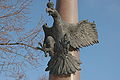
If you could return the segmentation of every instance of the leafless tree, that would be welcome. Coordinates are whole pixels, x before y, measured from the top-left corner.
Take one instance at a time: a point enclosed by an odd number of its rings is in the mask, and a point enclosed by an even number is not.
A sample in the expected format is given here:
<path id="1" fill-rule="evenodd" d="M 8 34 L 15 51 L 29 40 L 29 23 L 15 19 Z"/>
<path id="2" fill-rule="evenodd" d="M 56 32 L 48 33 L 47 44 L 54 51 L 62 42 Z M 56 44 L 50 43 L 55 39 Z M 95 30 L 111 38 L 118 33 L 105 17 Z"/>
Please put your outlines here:
<path id="1" fill-rule="evenodd" d="M 44 75 L 38 80 L 48 80 L 48 77 L 45 75 Z"/>
<path id="2" fill-rule="evenodd" d="M 25 24 L 29 22 L 29 17 L 27 16 L 29 13 L 29 8 L 31 1 L 32 0 L 0 0 L 0 74 L 5 74 L 9 76 L 17 79 L 18 80 L 23 80 L 26 76 L 24 71 L 24 67 L 26 67 L 28 65 L 33 65 L 35 67 L 39 66 L 41 64 L 39 63 L 40 55 L 41 55 L 39 50 L 38 50 L 36 46 L 38 46 L 38 42 L 42 41 L 42 39 L 40 33 L 41 29 L 40 27 L 44 22 L 43 18 L 41 18 L 39 23 L 38 24 L 34 29 L 30 30 L 25 30 Z"/>

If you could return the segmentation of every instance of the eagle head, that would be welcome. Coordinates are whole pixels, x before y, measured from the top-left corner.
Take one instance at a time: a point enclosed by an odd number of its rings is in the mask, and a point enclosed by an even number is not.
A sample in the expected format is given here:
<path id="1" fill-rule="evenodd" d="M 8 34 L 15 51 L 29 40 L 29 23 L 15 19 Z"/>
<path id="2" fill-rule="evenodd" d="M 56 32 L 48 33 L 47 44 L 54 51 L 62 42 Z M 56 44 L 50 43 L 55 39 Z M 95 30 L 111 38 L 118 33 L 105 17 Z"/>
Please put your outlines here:
<path id="1" fill-rule="evenodd" d="M 46 12 L 50 14 L 48 15 L 51 15 L 53 17 L 57 17 L 58 12 L 53 8 L 46 8 Z"/>

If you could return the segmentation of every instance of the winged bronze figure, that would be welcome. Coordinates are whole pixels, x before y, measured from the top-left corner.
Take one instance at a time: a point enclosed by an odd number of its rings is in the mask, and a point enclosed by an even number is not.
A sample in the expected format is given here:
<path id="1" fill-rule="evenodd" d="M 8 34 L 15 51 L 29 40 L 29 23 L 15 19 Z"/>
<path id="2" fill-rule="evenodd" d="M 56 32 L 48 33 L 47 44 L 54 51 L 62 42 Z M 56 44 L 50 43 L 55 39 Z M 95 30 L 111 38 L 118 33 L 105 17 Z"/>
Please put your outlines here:
<path id="1" fill-rule="evenodd" d="M 54 22 L 52 27 L 50 27 L 46 24 L 42 25 L 45 35 L 43 46 L 50 49 L 49 50 L 48 52 L 51 56 L 52 54 L 51 59 L 48 64 L 48 68 L 47 66 L 46 71 L 50 71 L 51 74 L 55 74 L 59 75 L 66 74 L 73 74 L 77 71 L 75 70 L 80 70 L 79 64 L 80 66 L 81 62 L 75 59 L 69 52 L 72 50 L 78 50 L 80 48 L 88 46 L 95 44 L 99 42 L 98 39 L 98 34 L 96 28 L 96 24 L 91 22 L 88 22 L 88 20 L 83 20 L 76 24 L 72 23 L 68 23 L 63 20 L 62 19 L 60 15 L 56 9 L 54 8 L 53 7 L 52 3 L 49 2 L 49 4 L 47 4 L 48 8 L 46 8 L 46 10 L 49 14 L 53 18 Z M 68 37 L 65 37 L 66 36 Z M 63 40 L 64 39 L 66 40 Z"/>
<path id="2" fill-rule="evenodd" d="M 61 16 L 60 15 L 57 11 L 57 10 L 52 8 L 48 8 L 46 9 L 49 14 L 53 17 L 54 21 L 53 25 L 52 27 L 48 27 L 47 24 L 43 25 L 43 27 L 45 34 L 45 38 L 44 42 L 45 42 L 48 36 L 52 36 L 53 39 L 54 37 L 55 42 L 59 42 L 64 35 L 66 34 L 68 37 L 68 39 L 66 40 L 70 41 L 70 46 L 74 48 L 80 48 L 95 44 L 99 42 L 98 39 L 98 34 L 96 28 L 96 24 L 94 23 L 88 22 L 88 20 L 84 20 L 79 22 L 80 23 L 74 24 L 75 23 L 71 24 L 66 22 L 62 20 Z"/>

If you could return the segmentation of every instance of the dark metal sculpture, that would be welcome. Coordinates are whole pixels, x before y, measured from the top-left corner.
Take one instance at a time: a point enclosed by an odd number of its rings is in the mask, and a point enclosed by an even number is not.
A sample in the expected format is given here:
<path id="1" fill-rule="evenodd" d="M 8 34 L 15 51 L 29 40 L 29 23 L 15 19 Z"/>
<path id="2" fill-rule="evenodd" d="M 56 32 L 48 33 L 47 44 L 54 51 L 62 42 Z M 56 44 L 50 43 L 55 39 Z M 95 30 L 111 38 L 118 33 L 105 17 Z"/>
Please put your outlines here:
<path id="1" fill-rule="evenodd" d="M 48 8 L 46 10 L 49 14 L 49 15 L 53 17 L 54 21 L 53 25 L 52 27 L 48 27 L 47 24 L 45 24 L 43 25 L 43 29 L 45 33 L 45 37 L 43 45 L 45 50 L 45 53 L 49 53 L 50 57 L 51 55 L 51 60 L 49 61 L 48 66 L 46 69 L 46 71 L 50 71 L 51 74 L 55 74 L 60 75 L 65 74 L 63 75 L 73 74 L 77 71 L 75 70 L 80 70 L 80 66 L 81 62 L 77 60 L 76 59 L 76 58 L 71 55 L 70 52 L 72 50 L 78 50 L 78 48 L 80 48 L 95 44 L 96 43 L 98 43 L 98 34 L 96 30 L 96 26 L 95 23 L 88 22 L 87 20 L 84 20 L 76 24 L 70 24 L 62 20 L 61 16 L 55 8 L 53 8 L 53 5 L 51 6 L 52 3 L 50 1 L 47 5 Z"/>
<path id="2" fill-rule="evenodd" d="M 60 46 L 59 47 L 60 52 L 56 52 L 58 53 L 56 54 L 52 57 L 48 63 L 48 68 L 47 66 L 46 71 L 50 71 L 50 74 L 63 75 L 68 75 L 73 74 L 77 71 L 75 70 L 80 70 L 80 66 L 81 62 L 75 58 L 75 57 L 71 55 L 69 50 L 70 46 L 70 41 L 67 41 L 67 35 L 64 35 L 64 36 L 60 42 L 59 43 Z"/>

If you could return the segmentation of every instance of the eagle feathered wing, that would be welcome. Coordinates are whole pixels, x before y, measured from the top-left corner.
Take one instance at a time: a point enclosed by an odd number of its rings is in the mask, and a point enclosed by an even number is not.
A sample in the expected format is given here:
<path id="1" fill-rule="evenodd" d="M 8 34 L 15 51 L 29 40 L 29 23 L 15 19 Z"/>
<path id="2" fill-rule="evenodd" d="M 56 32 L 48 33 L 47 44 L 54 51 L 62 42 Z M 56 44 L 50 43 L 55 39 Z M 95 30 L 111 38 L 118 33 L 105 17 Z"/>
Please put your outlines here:
<path id="1" fill-rule="evenodd" d="M 98 43 L 98 34 L 96 29 L 96 25 L 93 23 L 88 22 L 87 20 L 84 20 L 76 24 L 69 24 L 69 27 L 65 27 L 67 28 L 67 32 L 66 33 L 68 36 L 68 40 L 70 41 L 70 45 L 75 48 L 79 48 L 84 47 L 95 44 L 96 43 Z"/>
<path id="2" fill-rule="evenodd" d="M 53 42 L 52 36 L 51 38 L 52 34 L 52 27 L 48 27 L 47 24 L 45 24 L 41 27 L 43 27 L 44 33 L 45 34 L 44 43 L 42 43 L 46 45 L 46 47 L 51 46 L 49 45 L 52 40 Z"/>

